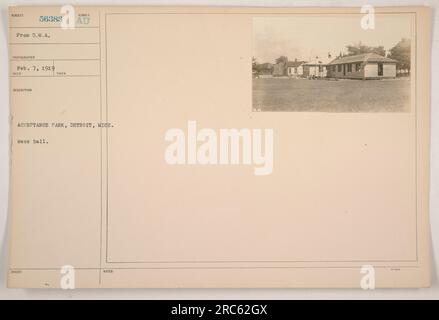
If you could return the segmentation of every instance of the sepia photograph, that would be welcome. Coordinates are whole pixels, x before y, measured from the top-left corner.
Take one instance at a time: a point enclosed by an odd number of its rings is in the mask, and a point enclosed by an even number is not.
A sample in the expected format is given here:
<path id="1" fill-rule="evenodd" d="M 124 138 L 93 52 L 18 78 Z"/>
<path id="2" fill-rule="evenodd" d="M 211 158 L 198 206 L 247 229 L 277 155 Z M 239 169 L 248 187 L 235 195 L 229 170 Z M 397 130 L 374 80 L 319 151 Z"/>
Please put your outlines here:
<path id="1" fill-rule="evenodd" d="M 253 17 L 252 94 L 253 98 L 252 111 L 356 112 L 409 112 L 411 92 L 411 55 L 412 15 L 407 14 L 375 14 L 369 25 L 362 23 L 363 14 L 323 15 L 301 15 L 277 17 Z"/>

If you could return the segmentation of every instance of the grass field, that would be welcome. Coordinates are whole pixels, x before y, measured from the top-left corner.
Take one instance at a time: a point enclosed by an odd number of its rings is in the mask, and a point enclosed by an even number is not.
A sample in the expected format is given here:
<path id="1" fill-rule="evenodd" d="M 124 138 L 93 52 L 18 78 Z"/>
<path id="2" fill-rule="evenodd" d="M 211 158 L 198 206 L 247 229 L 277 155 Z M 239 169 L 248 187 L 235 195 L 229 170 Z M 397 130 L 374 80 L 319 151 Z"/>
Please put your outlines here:
<path id="1" fill-rule="evenodd" d="M 409 78 L 401 79 L 371 80 L 349 80 L 345 79 L 336 81 L 324 80 L 293 79 L 283 78 L 258 78 L 253 80 L 253 109 L 261 111 L 304 111 L 308 112 L 312 111 L 323 112 L 408 112 L 410 109 L 410 82 Z"/>

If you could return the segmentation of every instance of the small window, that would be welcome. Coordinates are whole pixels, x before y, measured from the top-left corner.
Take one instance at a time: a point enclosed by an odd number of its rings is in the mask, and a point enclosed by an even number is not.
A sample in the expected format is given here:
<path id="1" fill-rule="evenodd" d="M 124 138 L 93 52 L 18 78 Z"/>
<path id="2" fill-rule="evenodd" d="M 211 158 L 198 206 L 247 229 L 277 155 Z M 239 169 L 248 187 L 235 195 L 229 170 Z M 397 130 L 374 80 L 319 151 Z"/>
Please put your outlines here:
<path id="1" fill-rule="evenodd" d="M 342 66 L 340 63 L 338 66 L 338 72 L 341 72 L 342 70 Z"/>
<path id="2" fill-rule="evenodd" d="M 355 66 L 355 71 L 357 72 L 361 70 L 361 64 L 360 63 L 356 63 Z"/>

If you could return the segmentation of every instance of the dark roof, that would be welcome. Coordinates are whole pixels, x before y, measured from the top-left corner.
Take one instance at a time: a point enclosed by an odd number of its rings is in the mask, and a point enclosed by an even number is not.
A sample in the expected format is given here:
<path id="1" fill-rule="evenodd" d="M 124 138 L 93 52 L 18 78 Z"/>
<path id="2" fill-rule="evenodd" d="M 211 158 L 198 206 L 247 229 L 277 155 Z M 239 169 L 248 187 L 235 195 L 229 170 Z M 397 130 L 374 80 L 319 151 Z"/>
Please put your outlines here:
<path id="1" fill-rule="evenodd" d="M 305 62 L 303 61 L 288 61 L 287 63 L 287 67 L 297 67 L 303 64 Z"/>
<path id="2" fill-rule="evenodd" d="M 379 62 L 396 63 L 397 61 L 374 53 L 367 53 L 365 54 L 355 55 L 351 56 L 347 56 L 339 58 L 337 58 L 329 63 L 329 65 L 334 65 L 346 63 L 356 63 L 375 62 Z"/>

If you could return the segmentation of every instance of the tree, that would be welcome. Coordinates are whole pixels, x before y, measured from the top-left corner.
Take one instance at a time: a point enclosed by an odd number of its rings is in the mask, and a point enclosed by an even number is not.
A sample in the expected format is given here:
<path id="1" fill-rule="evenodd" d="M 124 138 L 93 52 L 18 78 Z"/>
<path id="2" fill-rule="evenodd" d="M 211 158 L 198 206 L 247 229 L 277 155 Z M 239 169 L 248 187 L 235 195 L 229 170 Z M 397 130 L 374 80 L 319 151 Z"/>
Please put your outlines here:
<path id="1" fill-rule="evenodd" d="M 288 62 L 288 57 L 284 56 L 281 56 L 274 61 L 277 63 L 284 63 Z"/>
<path id="2" fill-rule="evenodd" d="M 390 51 L 388 57 L 397 61 L 397 69 L 401 70 L 401 69 L 410 71 L 411 62 L 410 57 L 411 59 L 411 40 L 409 39 L 403 38 L 392 48 L 388 51 Z"/>
<path id="3" fill-rule="evenodd" d="M 372 47 L 370 46 L 365 45 L 360 42 L 358 44 L 350 45 L 346 46 L 348 52 L 347 55 L 348 56 L 363 54 L 368 53 L 374 53 L 380 55 L 385 56 L 386 52 L 383 46 Z"/>

